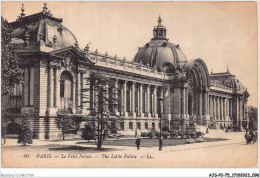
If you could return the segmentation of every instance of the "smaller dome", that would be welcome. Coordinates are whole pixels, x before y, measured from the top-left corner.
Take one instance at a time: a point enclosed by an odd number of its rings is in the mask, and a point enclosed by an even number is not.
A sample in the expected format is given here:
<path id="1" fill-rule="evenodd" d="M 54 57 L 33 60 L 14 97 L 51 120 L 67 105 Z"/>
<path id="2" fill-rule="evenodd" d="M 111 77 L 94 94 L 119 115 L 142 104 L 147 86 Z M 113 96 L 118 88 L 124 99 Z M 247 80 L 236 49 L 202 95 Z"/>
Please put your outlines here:
<path id="1" fill-rule="evenodd" d="M 211 73 L 210 76 L 211 83 L 215 84 L 232 89 L 239 93 L 243 93 L 246 89 L 243 85 L 234 75 L 230 74 L 229 70 L 226 71 L 228 72 L 220 73 Z"/>
<path id="2" fill-rule="evenodd" d="M 19 17 L 15 22 L 9 23 L 13 30 L 12 33 L 13 38 L 20 39 L 20 41 L 14 41 L 16 40 L 11 41 L 14 43 L 18 42 L 20 44 L 21 40 L 25 40 L 25 36 L 27 33 L 28 37 L 28 41 L 31 42 L 39 42 L 41 38 L 47 45 L 49 44 L 53 44 L 55 38 L 56 42 L 56 47 L 58 48 L 62 48 L 71 46 L 75 46 L 77 42 L 77 40 L 73 33 L 68 29 L 62 25 L 62 19 L 59 19 L 52 16 L 47 9 L 46 5 L 45 5 L 42 12 L 35 14 L 32 15 Z"/>
<path id="3" fill-rule="evenodd" d="M 245 91 L 245 88 L 241 82 L 237 79 L 232 77 L 232 78 L 225 80 L 225 83 L 233 89 L 239 92 L 241 92 Z"/>

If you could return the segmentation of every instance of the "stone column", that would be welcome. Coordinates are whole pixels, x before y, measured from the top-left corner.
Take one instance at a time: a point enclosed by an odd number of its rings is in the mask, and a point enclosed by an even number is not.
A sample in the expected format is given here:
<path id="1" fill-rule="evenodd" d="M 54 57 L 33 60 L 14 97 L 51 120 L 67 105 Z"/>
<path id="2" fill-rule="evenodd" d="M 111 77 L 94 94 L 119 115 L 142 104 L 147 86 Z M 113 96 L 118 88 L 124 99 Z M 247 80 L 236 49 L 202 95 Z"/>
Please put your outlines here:
<path id="1" fill-rule="evenodd" d="M 83 71 L 80 71 L 80 105 L 82 110 L 84 104 L 83 103 L 83 91 L 82 90 L 84 85 L 83 82 Z"/>
<path id="2" fill-rule="evenodd" d="M 148 118 L 151 118 L 150 105 L 150 93 L 151 95 L 150 91 L 150 87 L 152 86 L 148 85 L 147 86 L 147 95 L 146 99 L 147 103 L 146 101 L 147 105 L 146 103 L 147 108 Z"/>
<path id="3" fill-rule="evenodd" d="M 223 98 L 219 97 L 219 119 L 221 122 L 222 118 L 222 99 Z"/>
<path id="4" fill-rule="evenodd" d="M 221 97 L 221 119 L 223 122 L 223 113 L 224 115 L 223 108 L 223 97 Z"/>
<path id="5" fill-rule="evenodd" d="M 209 114 L 207 112 L 208 108 L 208 101 L 207 92 L 205 92 L 204 95 L 204 113 L 203 113 L 205 116 Z"/>
<path id="6" fill-rule="evenodd" d="M 229 98 L 226 98 L 226 104 L 227 102 L 226 109 L 226 113 L 227 121 L 231 120 L 230 119 L 229 114 L 229 101 L 230 103 Z"/>
<path id="7" fill-rule="evenodd" d="M 157 86 L 155 86 L 154 89 L 154 96 L 153 94 L 154 100 L 153 98 L 154 102 L 153 100 L 154 105 L 153 110 L 155 119 L 156 118 L 158 118 L 157 107 Z"/>
<path id="8" fill-rule="evenodd" d="M 142 97 L 143 91 L 143 84 L 140 84 L 140 96 L 139 94 L 140 98 L 140 106 L 139 110 L 141 114 L 141 117 L 144 117 L 143 108 L 143 95 Z"/>
<path id="9" fill-rule="evenodd" d="M 30 105 L 33 105 L 34 103 L 34 68 L 33 66 L 30 70 L 30 82 L 29 80 L 30 84 L 30 94 L 29 92 L 30 98 Z"/>
<path id="10" fill-rule="evenodd" d="M 115 102 L 116 100 L 115 111 L 116 115 L 119 115 L 118 108 L 119 103 L 118 102 L 118 81 L 120 80 L 116 79 L 115 80 Z"/>
<path id="11" fill-rule="evenodd" d="M 81 103 L 81 76 L 80 71 L 78 71 L 77 76 L 77 108 L 80 109 Z"/>
<path id="12" fill-rule="evenodd" d="M 212 95 L 211 98 L 212 96 L 212 115 L 215 121 L 215 116 L 216 116 L 215 112 L 216 108 L 215 103 L 215 96 Z"/>
<path id="13" fill-rule="evenodd" d="M 124 81 L 123 88 L 123 102 L 124 100 L 123 105 L 123 109 L 125 117 L 128 117 L 127 108 L 126 110 L 127 104 L 127 94 L 126 96 L 127 92 L 126 94 L 127 87 L 126 89 L 127 85 L 127 81 Z"/>
<path id="14" fill-rule="evenodd" d="M 212 106 L 212 99 L 210 94 L 208 99 L 209 101 L 209 103 L 208 112 L 211 117 L 212 113 L 211 115 L 212 110 L 211 108 Z"/>
<path id="15" fill-rule="evenodd" d="M 105 104 L 105 111 L 108 112 L 110 108 L 109 107 L 109 99 L 108 101 L 109 97 L 109 86 L 110 85 L 106 84 L 105 89 L 105 102 L 104 100 Z"/>
<path id="16" fill-rule="evenodd" d="M 57 67 L 56 74 L 56 82 L 55 80 L 56 84 L 56 108 L 60 108 L 60 78 L 58 78 L 58 73 L 59 71 Z"/>
<path id="17" fill-rule="evenodd" d="M 181 115 L 184 120 L 185 115 L 184 117 L 185 111 L 185 88 L 181 88 Z"/>
<path id="18" fill-rule="evenodd" d="M 230 119 L 233 120 L 232 111 L 232 97 L 230 100 L 230 111 L 229 109 L 230 113 L 229 111 Z"/>
<path id="19" fill-rule="evenodd" d="M 49 86 L 48 91 L 49 89 L 48 98 L 48 107 L 53 107 L 53 68 L 51 65 L 49 68 L 48 83 Z"/>
<path id="20" fill-rule="evenodd" d="M 186 86 L 185 91 L 185 100 L 186 98 L 185 103 L 185 108 L 186 112 L 185 110 L 186 118 L 189 118 L 188 113 L 188 89 Z"/>
<path id="21" fill-rule="evenodd" d="M 58 106 L 57 105 L 58 95 L 57 97 L 58 91 L 57 93 L 58 86 L 57 88 L 58 82 L 57 83 L 58 79 L 58 75 L 57 74 L 58 70 L 56 65 L 55 69 L 54 78 L 55 78 L 54 83 L 55 81 L 54 88 L 54 94 L 55 92 L 54 96 L 55 100 L 54 98 L 54 105 L 57 109 Z"/>
<path id="22" fill-rule="evenodd" d="M 219 121 L 219 99 L 216 95 L 216 115 L 217 119 L 215 120 Z"/>
<path id="23" fill-rule="evenodd" d="M 199 117 L 200 121 L 203 121 L 201 120 L 203 119 L 202 114 L 202 92 L 200 92 L 199 95 Z M 202 126 L 202 122 L 199 122 L 201 123 Z"/>
<path id="24" fill-rule="evenodd" d="M 204 106 L 204 114 L 203 112 L 204 116 L 204 123 L 202 124 L 207 125 L 208 125 L 210 118 L 208 110 L 210 109 L 208 109 L 209 107 L 209 99 L 208 94 L 209 96 L 208 92 L 207 90 L 204 94 L 203 92 L 204 96 L 204 103 L 203 101 L 204 105 L 203 108 Z"/>
<path id="25" fill-rule="evenodd" d="M 206 100 L 207 104 L 207 108 L 206 112 L 209 118 L 210 118 L 210 102 L 209 95 L 209 91 L 206 92 L 207 99 Z"/>
<path id="26" fill-rule="evenodd" d="M 72 100 L 72 105 L 73 113 L 75 113 L 77 104 L 76 103 L 76 84 L 77 84 L 75 80 L 73 78 L 72 83 L 72 91 L 73 89 L 72 93 L 73 91 Z"/>
<path id="27" fill-rule="evenodd" d="M 137 90 L 137 106 L 136 107 L 139 113 L 140 113 L 140 87 L 136 88 Z M 137 114 L 137 113 L 136 112 L 136 114 Z"/>
<path id="28" fill-rule="evenodd" d="M 226 117 L 227 119 L 225 120 L 228 120 L 229 114 L 229 100 L 230 99 L 226 98 L 226 108 L 225 106 L 226 110 Z"/>
<path id="29" fill-rule="evenodd" d="M 165 99 L 164 94 L 163 87 L 161 87 L 160 92 L 160 98 L 162 98 L 162 99 L 159 104 L 160 104 L 160 112 L 161 116 L 159 117 L 163 117 L 164 111 L 164 101 L 163 100 Z"/>
<path id="30" fill-rule="evenodd" d="M 28 80 L 29 82 L 28 75 L 28 68 L 25 68 L 24 71 L 24 92 L 23 90 L 24 94 L 24 99 L 23 97 L 24 101 L 24 106 L 28 106 L 29 102 L 28 101 Z"/>
<path id="31" fill-rule="evenodd" d="M 88 91 L 84 91 L 86 92 L 84 94 L 82 90 L 87 88 L 88 87 L 87 84 L 87 80 L 88 76 L 87 78 L 88 73 L 85 70 L 83 73 L 82 71 L 82 76 L 81 81 L 82 79 L 81 86 L 81 94 L 82 92 L 81 97 L 82 113 L 84 114 L 88 114 L 89 112 L 88 107 L 87 98 L 90 95 L 86 93 Z"/>
<path id="32" fill-rule="evenodd" d="M 242 106 L 243 108 L 242 101 L 242 96 L 239 96 L 239 115 L 240 127 L 240 131 L 241 131 L 243 127 L 242 126 L 243 117 Z"/>
<path id="33" fill-rule="evenodd" d="M 225 115 L 226 117 L 225 111 L 226 113 L 225 106 L 226 106 L 225 101 L 225 97 L 222 98 L 223 105 L 222 103 L 223 107 L 223 112 L 222 116 L 224 121 L 225 121 Z"/>
<path id="34" fill-rule="evenodd" d="M 48 108 L 47 108 L 49 116 L 50 115 L 56 115 L 56 108 L 54 108 L 54 71 L 53 73 L 54 69 L 54 66 L 50 65 L 49 67 L 48 82 Z"/>
<path id="35" fill-rule="evenodd" d="M 135 87 L 136 83 L 134 82 L 132 82 L 132 91 L 131 92 L 132 96 L 131 94 L 132 100 L 131 98 L 132 102 L 131 100 L 132 107 L 131 105 L 131 110 L 133 114 L 133 117 L 136 117 L 135 108 Z"/>

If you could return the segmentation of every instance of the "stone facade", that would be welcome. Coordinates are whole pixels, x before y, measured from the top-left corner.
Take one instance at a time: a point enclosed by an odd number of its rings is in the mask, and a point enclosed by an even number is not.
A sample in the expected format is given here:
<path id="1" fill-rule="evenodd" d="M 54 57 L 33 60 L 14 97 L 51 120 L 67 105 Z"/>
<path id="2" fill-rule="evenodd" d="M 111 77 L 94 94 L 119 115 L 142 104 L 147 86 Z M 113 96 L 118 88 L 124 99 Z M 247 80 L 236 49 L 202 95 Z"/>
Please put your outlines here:
<path id="1" fill-rule="evenodd" d="M 24 83 L 17 85 L 13 93 L 10 97 L 3 98 L 2 107 L 10 111 L 25 113 L 29 112 L 36 114 L 30 121 L 34 131 L 38 133 L 40 139 L 56 138 L 60 136 L 60 130 L 56 128 L 55 119 L 59 110 L 69 110 L 75 114 L 88 115 L 91 103 L 85 103 L 86 98 L 82 96 L 82 89 L 87 86 L 86 78 L 93 72 L 98 73 L 115 80 L 115 85 L 119 88 L 118 99 L 119 107 L 114 111 L 125 118 L 122 127 L 126 133 L 133 134 L 136 128 L 140 131 L 145 131 L 153 128 L 159 130 L 160 117 L 163 125 L 168 125 L 170 129 L 185 130 L 192 120 L 198 124 L 208 126 L 225 127 L 230 126 L 238 130 L 246 129 L 248 122 L 247 107 L 248 91 L 229 71 L 222 73 L 209 73 L 206 65 L 202 59 L 187 60 L 180 47 L 169 42 L 166 36 L 166 28 L 161 24 L 162 20 L 158 18 L 158 25 L 153 29 L 154 35 L 150 42 L 141 47 L 132 61 L 111 56 L 90 50 L 88 44 L 84 49 L 80 49 L 76 38 L 67 28 L 62 25 L 62 20 L 54 17 L 48 12 L 45 5 L 42 12 L 28 16 L 22 16 L 15 22 L 10 23 L 13 29 L 14 38 L 12 42 L 16 52 L 20 59 L 21 65 L 24 70 Z M 95 101 L 95 91 L 90 90 L 89 100 Z"/>

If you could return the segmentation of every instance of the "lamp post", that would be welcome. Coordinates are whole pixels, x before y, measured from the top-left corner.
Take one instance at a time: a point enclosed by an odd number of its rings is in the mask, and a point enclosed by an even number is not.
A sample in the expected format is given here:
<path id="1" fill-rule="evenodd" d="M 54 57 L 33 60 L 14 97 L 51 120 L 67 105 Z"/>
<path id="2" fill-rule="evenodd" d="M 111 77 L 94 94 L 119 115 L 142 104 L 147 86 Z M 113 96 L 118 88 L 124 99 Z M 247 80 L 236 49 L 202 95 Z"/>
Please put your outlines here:
<path id="1" fill-rule="evenodd" d="M 160 106 L 160 111 L 161 109 L 160 114 L 160 127 L 159 142 L 159 151 L 161 151 L 163 146 L 163 142 L 162 131 L 162 122 L 163 106 L 163 102 L 162 104 L 163 100 L 163 96 L 160 96 L 159 100 Z M 161 69 L 164 75 L 163 87 L 163 91 L 165 88 L 165 79 L 166 67 L 161 66 Z M 170 128 L 170 125 L 169 126 Z"/>

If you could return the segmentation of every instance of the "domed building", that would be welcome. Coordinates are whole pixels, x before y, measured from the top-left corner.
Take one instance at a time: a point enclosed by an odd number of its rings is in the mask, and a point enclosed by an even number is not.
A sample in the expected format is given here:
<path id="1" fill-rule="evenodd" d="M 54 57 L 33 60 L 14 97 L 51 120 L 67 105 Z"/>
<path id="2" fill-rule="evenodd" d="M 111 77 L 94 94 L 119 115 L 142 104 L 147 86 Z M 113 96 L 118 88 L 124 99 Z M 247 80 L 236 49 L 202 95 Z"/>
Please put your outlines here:
<path id="1" fill-rule="evenodd" d="M 167 29 L 161 24 L 162 20 L 160 16 L 159 18 L 157 27 L 154 27 L 153 34 L 154 34 L 154 38 L 152 38 L 150 42 L 146 43 L 143 47 L 139 48 L 139 49 L 134 59 L 134 62 L 140 63 L 140 62 L 144 65 L 149 65 L 149 67 L 156 67 L 158 71 L 162 71 L 162 68 L 167 67 L 167 73 L 173 73 L 175 68 L 187 62 L 187 60 L 185 56 L 178 45 L 174 45 L 174 44 L 169 42 L 169 41 L 166 37 L 166 33 Z"/>
<path id="2" fill-rule="evenodd" d="M 158 24 L 153 30 L 153 38 L 142 47 L 138 49 L 137 53 L 132 61 L 105 54 L 90 50 L 88 45 L 83 49 L 79 47 L 76 37 L 70 30 L 62 25 L 62 19 L 53 17 L 45 4 L 42 12 L 27 16 L 23 14 L 14 22 L 10 23 L 12 28 L 14 52 L 18 55 L 21 67 L 24 71 L 24 82 L 16 86 L 11 96 L 2 101 L 4 109 L 9 111 L 12 119 L 8 123 L 15 122 L 15 118 L 24 113 L 31 113 L 30 124 L 36 136 L 40 139 L 49 139 L 61 137 L 61 131 L 57 127 L 55 123 L 58 113 L 65 112 L 79 116 L 87 116 L 93 108 L 97 99 L 92 85 L 87 85 L 86 79 L 92 73 L 97 73 L 113 79 L 118 90 L 117 94 L 118 105 L 111 111 L 124 118 L 118 122 L 121 130 L 128 134 L 133 134 L 148 131 L 152 129 L 159 130 L 163 125 L 172 130 L 186 130 L 197 124 L 213 128 L 231 128 L 235 130 L 242 130 L 248 127 L 247 101 L 249 96 L 246 88 L 229 71 L 221 73 L 209 73 L 207 66 L 202 59 L 187 59 L 179 46 L 172 43 L 167 38 L 167 28 L 163 26 L 161 16 L 158 20 Z M 89 86 L 90 90 L 84 90 L 85 86 Z M 90 97 L 83 97 L 85 95 Z"/>

